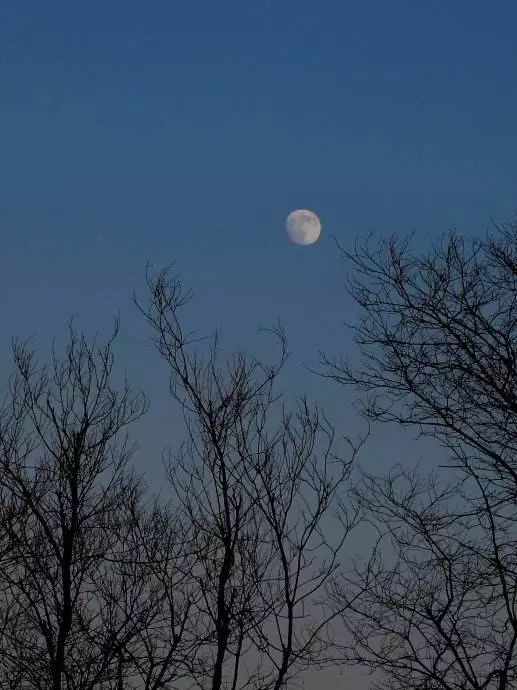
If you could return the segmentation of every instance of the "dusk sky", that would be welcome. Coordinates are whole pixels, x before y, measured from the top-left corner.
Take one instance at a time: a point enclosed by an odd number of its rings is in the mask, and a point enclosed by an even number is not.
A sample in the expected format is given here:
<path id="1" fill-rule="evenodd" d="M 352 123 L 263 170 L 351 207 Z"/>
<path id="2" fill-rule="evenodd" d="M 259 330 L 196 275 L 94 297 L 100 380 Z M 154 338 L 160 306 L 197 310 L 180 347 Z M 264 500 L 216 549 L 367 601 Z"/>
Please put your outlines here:
<path id="1" fill-rule="evenodd" d="M 350 350 L 350 337 L 341 324 L 353 308 L 342 290 L 343 271 L 332 235 L 347 247 L 371 231 L 381 234 L 416 232 L 416 241 L 422 243 L 454 226 L 467 235 L 483 233 L 493 220 L 508 220 L 517 209 L 517 52 L 515 45 L 517 6 L 514 0 L 442 2 L 313 0 L 162 0 L 153 2 L 0 0 L 0 291 L 2 302 L 0 350 L 5 363 L 12 335 L 34 336 L 39 344 L 61 335 L 71 315 L 88 332 L 108 333 L 111 317 L 120 311 L 122 322 L 119 352 L 133 380 L 159 403 L 163 370 L 147 344 L 148 334 L 131 301 L 133 291 L 143 294 L 145 262 L 161 267 L 174 261 L 178 274 L 197 292 L 188 317 L 194 325 L 209 331 L 220 326 L 228 345 L 262 351 L 254 329 L 282 320 L 293 353 L 292 390 L 313 380 L 301 364 L 316 365 L 319 349 L 335 355 Z M 285 217 L 295 208 L 313 209 L 324 227 L 318 243 L 302 248 L 290 242 L 285 231 Z M 339 424 L 343 391 L 328 391 L 320 380 L 313 387 Z M 166 414 L 155 403 L 146 429 L 157 429 Z"/>
<path id="2" fill-rule="evenodd" d="M 514 45 L 517 8 L 515 2 L 325 2 L 254 0 L 227 2 L 105 2 L 73 3 L 0 0 L 0 122 L 2 137 L 0 172 L 1 292 L 3 296 L 2 347 L 14 333 L 52 336 L 75 313 L 86 328 L 104 329 L 113 313 L 120 309 L 126 331 L 139 330 L 139 319 L 129 305 L 131 292 L 142 287 L 145 261 L 161 266 L 175 261 L 178 271 L 199 293 L 191 316 L 199 325 L 220 326 L 230 338 L 281 318 L 301 359 L 311 359 L 319 348 L 337 347 L 346 341 L 340 322 L 347 315 L 338 257 L 331 234 L 346 245 L 369 232 L 415 231 L 422 239 L 455 227 L 466 233 L 483 232 L 493 218 L 508 218 L 514 212 L 517 181 L 517 52 Z M 285 216 L 297 206 L 315 210 L 325 228 L 317 245 L 299 248 L 287 241 Z"/>

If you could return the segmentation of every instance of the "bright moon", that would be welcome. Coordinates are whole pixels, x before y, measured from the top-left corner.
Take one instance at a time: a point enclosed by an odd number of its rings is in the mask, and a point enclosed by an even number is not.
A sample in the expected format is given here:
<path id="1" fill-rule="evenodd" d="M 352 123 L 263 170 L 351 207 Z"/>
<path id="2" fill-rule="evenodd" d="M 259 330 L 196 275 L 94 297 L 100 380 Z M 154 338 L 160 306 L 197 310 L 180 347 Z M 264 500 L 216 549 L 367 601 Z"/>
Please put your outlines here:
<path id="1" fill-rule="evenodd" d="M 321 231 L 321 224 L 317 215 L 312 211 L 305 209 L 299 209 L 291 212 L 288 216 L 286 222 L 286 227 L 289 238 L 295 243 L 301 245 L 309 245 L 315 243 L 319 238 Z"/>

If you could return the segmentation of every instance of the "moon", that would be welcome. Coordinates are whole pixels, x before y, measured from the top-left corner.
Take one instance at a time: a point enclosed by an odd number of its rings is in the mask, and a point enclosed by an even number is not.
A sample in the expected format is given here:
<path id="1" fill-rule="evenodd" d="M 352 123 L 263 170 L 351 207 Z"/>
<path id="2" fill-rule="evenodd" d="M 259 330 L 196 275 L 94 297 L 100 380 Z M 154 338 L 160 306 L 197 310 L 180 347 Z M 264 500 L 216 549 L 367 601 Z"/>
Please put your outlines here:
<path id="1" fill-rule="evenodd" d="M 321 231 L 321 223 L 317 215 L 312 211 L 305 209 L 298 209 L 291 212 L 286 219 L 286 227 L 287 233 L 291 241 L 297 244 L 306 246 L 315 243 L 319 238 Z"/>

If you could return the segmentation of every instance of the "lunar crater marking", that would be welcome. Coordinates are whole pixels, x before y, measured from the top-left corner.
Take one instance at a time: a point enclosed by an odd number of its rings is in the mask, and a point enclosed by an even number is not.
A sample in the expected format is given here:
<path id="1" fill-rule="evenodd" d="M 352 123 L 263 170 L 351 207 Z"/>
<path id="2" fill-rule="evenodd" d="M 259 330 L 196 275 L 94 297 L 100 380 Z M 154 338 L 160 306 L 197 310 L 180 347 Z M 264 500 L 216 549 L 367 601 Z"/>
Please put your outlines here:
<path id="1" fill-rule="evenodd" d="M 311 245 L 317 241 L 321 232 L 321 223 L 317 215 L 313 212 L 307 209 L 298 209 L 291 212 L 288 216 L 286 222 L 286 227 L 287 233 L 291 241 L 297 244 L 304 246 Z"/>

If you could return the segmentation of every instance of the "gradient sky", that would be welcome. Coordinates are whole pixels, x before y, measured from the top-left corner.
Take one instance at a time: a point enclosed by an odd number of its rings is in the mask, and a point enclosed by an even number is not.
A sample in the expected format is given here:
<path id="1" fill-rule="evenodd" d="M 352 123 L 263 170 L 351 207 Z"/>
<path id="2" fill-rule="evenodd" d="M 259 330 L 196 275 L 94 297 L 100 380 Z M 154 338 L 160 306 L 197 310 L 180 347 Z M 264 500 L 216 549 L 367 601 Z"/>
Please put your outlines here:
<path id="1" fill-rule="evenodd" d="M 350 349 L 350 338 L 340 325 L 352 308 L 342 292 L 342 272 L 331 234 L 347 245 L 369 232 L 415 231 L 421 243 L 453 226 L 470 235 L 485 231 L 492 219 L 508 219 L 517 208 L 517 51 L 515 47 L 517 4 L 514 0 L 399 1 L 291 0 L 76 1 L 0 0 L 0 290 L 2 309 L 0 349 L 4 363 L 11 336 L 36 334 L 39 343 L 61 333 L 72 314 L 87 331 L 107 330 L 113 313 L 122 313 L 122 361 L 138 384 L 159 401 L 163 373 L 146 344 L 146 333 L 130 301 L 133 290 L 142 291 L 145 261 L 161 266 L 174 261 L 181 276 L 197 289 L 190 320 L 203 328 L 221 327 L 229 345 L 249 347 L 255 340 L 255 327 L 283 320 L 294 355 L 292 390 L 309 381 L 299 364 L 316 364 L 318 348 L 334 354 Z M 309 207 L 320 215 L 325 230 L 316 246 L 301 248 L 289 243 L 284 230 L 285 216 L 295 207 Z M 154 441 L 168 414 L 157 404 L 145 428 Z M 317 390 L 339 420 L 341 393 L 321 388 Z"/>

